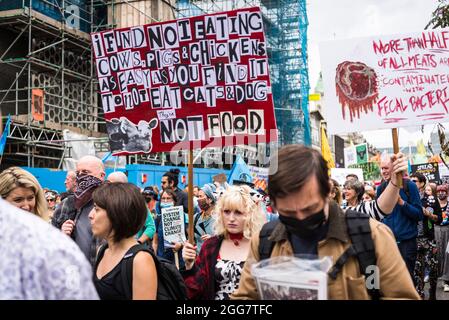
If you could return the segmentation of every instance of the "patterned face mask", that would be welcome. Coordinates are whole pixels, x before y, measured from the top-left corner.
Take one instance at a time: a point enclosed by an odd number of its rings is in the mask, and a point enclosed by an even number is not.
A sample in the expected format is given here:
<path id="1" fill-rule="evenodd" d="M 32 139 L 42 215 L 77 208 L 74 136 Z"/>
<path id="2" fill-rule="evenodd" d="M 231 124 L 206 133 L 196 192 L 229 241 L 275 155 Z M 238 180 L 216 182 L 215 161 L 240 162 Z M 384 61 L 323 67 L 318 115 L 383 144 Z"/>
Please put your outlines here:
<path id="1" fill-rule="evenodd" d="M 75 202 L 75 204 L 78 209 L 85 205 L 91 198 L 93 192 L 96 188 L 102 184 L 102 180 L 98 178 L 91 175 L 78 175 L 76 179 Z"/>

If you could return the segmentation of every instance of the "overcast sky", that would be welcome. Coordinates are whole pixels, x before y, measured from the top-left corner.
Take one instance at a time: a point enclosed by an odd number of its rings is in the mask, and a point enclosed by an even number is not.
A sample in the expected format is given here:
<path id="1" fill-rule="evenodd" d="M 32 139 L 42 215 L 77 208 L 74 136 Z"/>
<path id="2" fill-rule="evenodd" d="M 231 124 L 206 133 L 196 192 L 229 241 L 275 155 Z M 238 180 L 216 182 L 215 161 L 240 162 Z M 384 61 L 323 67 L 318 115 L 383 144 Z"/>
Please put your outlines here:
<path id="1" fill-rule="evenodd" d="M 307 0 L 307 11 L 309 23 L 308 36 L 309 72 L 310 84 L 312 93 L 316 84 L 320 70 L 320 62 L 318 44 L 323 41 L 348 39 L 349 38 L 403 33 L 421 32 L 430 20 L 432 12 L 438 7 L 438 0 L 315 0 Z M 399 138 L 400 146 L 406 146 L 423 137 L 426 142 L 435 125 L 427 125 L 423 136 L 418 128 L 399 129 Z M 363 133 L 367 140 L 378 148 L 385 147 L 392 147 L 391 136 L 391 130 L 377 130 Z"/>

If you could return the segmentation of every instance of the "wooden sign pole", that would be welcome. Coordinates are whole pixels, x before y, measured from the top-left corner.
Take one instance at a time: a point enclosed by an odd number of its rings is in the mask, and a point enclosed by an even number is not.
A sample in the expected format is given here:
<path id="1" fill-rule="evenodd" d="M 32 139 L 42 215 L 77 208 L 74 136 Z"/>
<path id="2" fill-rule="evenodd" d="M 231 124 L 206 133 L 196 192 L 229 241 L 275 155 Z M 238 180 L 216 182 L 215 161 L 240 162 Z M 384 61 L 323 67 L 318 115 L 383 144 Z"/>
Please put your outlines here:
<path id="1" fill-rule="evenodd" d="M 393 128 L 392 131 L 393 145 L 393 149 L 395 154 L 399 153 L 399 149 L 398 134 L 398 130 L 397 128 Z M 402 172 L 397 174 L 397 184 L 399 188 L 402 188 Z"/>
<path id="2" fill-rule="evenodd" d="M 193 150 L 191 147 L 189 151 L 188 172 L 188 214 L 189 218 L 188 225 L 188 239 L 190 243 L 190 244 L 194 245 L 195 241 L 194 240 L 194 227 L 193 225 L 194 221 L 193 194 Z"/>

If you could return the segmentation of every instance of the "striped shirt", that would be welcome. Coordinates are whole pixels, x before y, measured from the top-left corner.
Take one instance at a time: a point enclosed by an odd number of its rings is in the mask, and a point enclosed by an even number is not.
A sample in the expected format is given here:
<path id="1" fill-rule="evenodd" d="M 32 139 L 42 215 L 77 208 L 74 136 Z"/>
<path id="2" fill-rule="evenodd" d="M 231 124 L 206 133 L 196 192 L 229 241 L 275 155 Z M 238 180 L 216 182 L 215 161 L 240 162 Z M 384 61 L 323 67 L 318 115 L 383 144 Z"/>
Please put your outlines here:
<path id="1" fill-rule="evenodd" d="M 378 205 L 377 200 L 371 200 L 373 201 L 363 202 L 354 207 L 347 207 L 346 210 L 351 209 L 368 215 L 372 218 L 378 221 L 380 221 L 384 218 L 386 214 L 382 212 Z"/>

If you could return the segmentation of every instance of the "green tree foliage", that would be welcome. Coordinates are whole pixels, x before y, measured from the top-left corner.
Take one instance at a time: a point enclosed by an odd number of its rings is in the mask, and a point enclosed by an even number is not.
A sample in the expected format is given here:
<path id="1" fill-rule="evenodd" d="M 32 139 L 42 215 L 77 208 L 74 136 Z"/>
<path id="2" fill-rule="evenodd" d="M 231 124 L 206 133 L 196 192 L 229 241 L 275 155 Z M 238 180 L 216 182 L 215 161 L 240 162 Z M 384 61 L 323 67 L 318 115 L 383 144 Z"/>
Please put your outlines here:
<path id="1" fill-rule="evenodd" d="M 449 1 L 447 0 L 439 0 L 439 4 L 436 10 L 432 13 L 432 17 L 431 19 L 425 28 L 429 28 L 429 27 L 434 29 L 437 28 L 444 28 L 449 26 Z"/>

